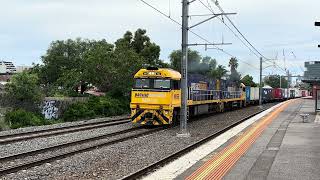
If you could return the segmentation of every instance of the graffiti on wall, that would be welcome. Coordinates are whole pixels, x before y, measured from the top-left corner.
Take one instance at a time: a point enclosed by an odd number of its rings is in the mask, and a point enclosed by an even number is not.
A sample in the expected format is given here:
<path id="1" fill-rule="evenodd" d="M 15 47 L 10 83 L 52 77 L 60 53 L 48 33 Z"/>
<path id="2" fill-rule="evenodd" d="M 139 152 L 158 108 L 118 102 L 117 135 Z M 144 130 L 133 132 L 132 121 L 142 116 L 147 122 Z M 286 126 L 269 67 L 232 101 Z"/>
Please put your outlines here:
<path id="1" fill-rule="evenodd" d="M 89 99 L 86 97 L 65 97 L 61 98 L 57 97 L 46 97 L 41 107 L 42 111 L 42 113 L 46 119 L 56 119 L 61 118 L 62 115 L 65 110 L 72 104 L 78 102 L 85 102 Z"/>
<path id="2" fill-rule="evenodd" d="M 51 100 L 47 100 L 49 101 L 45 101 L 42 108 L 42 114 L 44 115 L 45 119 L 57 119 L 59 114 L 59 110 L 58 105 L 59 101 Z"/>

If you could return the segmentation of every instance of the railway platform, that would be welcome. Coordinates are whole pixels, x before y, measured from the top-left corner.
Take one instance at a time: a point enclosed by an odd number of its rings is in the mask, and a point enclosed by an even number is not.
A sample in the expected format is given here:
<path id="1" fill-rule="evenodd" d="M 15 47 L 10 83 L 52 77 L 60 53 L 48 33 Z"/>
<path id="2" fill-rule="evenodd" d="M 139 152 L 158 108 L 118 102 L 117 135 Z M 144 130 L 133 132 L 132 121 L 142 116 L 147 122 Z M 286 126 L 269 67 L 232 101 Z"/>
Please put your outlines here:
<path id="1" fill-rule="evenodd" d="M 195 179 L 231 179 L 231 180 L 252 179 L 319 179 L 320 175 L 320 115 L 314 112 L 315 103 L 313 99 L 297 99 L 284 102 L 254 117 L 212 140 L 157 171 L 145 179 L 186 179 L 190 180 Z M 304 121 L 301 117 L 302 114 L 309 114 L 308 119 Z"/>

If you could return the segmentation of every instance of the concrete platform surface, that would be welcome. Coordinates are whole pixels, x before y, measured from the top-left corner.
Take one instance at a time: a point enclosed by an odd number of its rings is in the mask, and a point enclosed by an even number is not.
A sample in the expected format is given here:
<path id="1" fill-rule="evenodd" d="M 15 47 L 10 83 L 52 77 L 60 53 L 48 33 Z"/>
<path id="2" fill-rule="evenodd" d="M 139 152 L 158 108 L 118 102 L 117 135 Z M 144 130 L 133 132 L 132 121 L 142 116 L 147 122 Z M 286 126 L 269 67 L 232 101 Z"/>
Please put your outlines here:
<path id="1" fill-rule="evenodd" d="M 213 177 L 220 177 L 227 180 L 258 179 L 279 179 L 284 180 L 299 179 L 320 179 L 320 114 L 317 115 L 314 111 L 315 102 L 311 99 L 298 99 L 293 102 L 285 106 L 282 111 L 272 117 L 272 121 L 259 131 L 255 139 L 248 137 L 244 140 L 236 138 L 247 133 L 253 137 L 256 132 L 251 134 L 247 132 L 249 127 L 244 130 L 208 155 L 174 179 L 216 179 Z M 221 169 L 229 168 L 224 174 L 217 171 L 217 175 L 202 175 L 195 176 L 194 174 L 202 168 L 204 172 L 209 171 L 220 166 L 226 166 Z M 243 151 L 240 146 L 236 147 L 238 145 L 234 141 L 244 142 L 251 141 L 251 143 L 244 144 L 247 148 L 242 155 L 240 151 Z M 218 152 L 218 156 L 226 156 L 233 153 L 234 157 L 239 156 L 232 162 L 232 156 L 223 159 L 216 157 Z M 309 114 L 308 122 L 303 122 L 299 114 Z M 210 161 L 214 162 L 214 157 L 217 163 L 208 164 Z M 226 160 L 226 163 L 221 162 Z M 219 176 L 219 173 L 224 175 Z M 225 151 L 225 154 L 221 153 Z M 240 148 L 235 150 L 235 148 Z"/>

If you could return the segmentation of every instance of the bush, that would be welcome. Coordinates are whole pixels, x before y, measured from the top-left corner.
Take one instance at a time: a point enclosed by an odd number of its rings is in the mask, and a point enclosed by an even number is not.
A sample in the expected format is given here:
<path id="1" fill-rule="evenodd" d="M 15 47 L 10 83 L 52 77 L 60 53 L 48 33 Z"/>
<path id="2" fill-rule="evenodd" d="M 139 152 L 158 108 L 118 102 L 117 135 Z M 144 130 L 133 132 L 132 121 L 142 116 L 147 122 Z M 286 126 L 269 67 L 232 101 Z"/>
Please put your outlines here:
<path id="1" fill-rule="evenodd" d="M 102 117 L 120 115 L 129 112 L 129 101 L 124 98 L 122 99 L 115 99 L 107 95 L 108 96 L 98 97 L 90 97 L 90 98 L 87 103 L 82 102 L 76 103 L 68 107 L 68 109 L 63 113 L 63 117 L 64 121 L 75 121 L 81 119 L 98 117 Z"/>
<path id="2" fill-rule="evenodd" d="M 70 105 L 64 113 L 63 116 L 64 121 L 75 121 L 79 119 L 83 119 L 88 118 L 96 116 L 95 115 L 94 111 L 90 110 L 87 106 L 86 104 L 87 103 L 80 102 Z"/>
<path id="3" fill-rule="evenodd" d="M 33 113 L 31 112 L 26 111 L 22 109 L 17 109 L 19 110 L 14 110 L 9 112 L 5 114 L 5 122 L 11 126 L 9 127 L 14 129 L 18 128 L 30 126 L 34 126 L 45 125 L 46 123 L 45 119 L 41 116 Z"/>

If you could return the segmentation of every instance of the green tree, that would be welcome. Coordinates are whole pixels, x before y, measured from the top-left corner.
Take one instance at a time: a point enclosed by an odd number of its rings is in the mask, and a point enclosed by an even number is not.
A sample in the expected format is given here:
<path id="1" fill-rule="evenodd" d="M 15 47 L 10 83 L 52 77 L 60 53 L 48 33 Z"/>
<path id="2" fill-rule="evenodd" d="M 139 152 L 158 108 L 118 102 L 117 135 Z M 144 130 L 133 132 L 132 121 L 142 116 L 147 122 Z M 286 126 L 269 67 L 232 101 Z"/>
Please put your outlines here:
<path id="1" fill-rule="evenodd" d="M 133 78 L 134 74 L 142 67 L 145 61 L 144 61 L 143 57 L 138 54 L 131 48 L 128 49 L 127 46 L 119 46 L 114 50 L 113 45 L 106 42 L 101 42 L 96 44 L 85 54 L 86 60 L 85 59 L 86 67 L 84 70 L 83 75 L 87 81 L 98 87 L 100 90 L 105 91 L 119 90 L 125 94 L 127 94 L 132 86 Z"/>
<path id="2" fill-rule="evenodd" d="M 220 79 L 225 76 L 226 76 L 227 72 L 228 72 L 224 66 L 220 65 L 217 65 L 219 66 L 215 69 L 213 69 L 211 70 L 209 75 L 214 78 L 219 79 Z"/>
<path id="3" fill-rule="evenodd" d="M 198 51 L 193 51 L 195 50 L 188 49 L 188 72 L 199 72 L 199 65 L 201 61 L 201 57 Z M 181 50 L 176 50 L 172 52 L 171 53 L 169 56 L 172 68 L 180 72 L 181 70 L 181 62 L 182 54 Z"/>
<path id="4" fill-rule="evenodd" d="M 162 65 L 162 61 L 159 60 L 160 52 L 160 46 L 156 45 L 155 43 L 151 42 L 149 37 L 146 34 L 146 30 L 142 29 L 137 29 L 134 35 L 129 31 L 126 32 L 123 37 L 119 39 L 115 42 L 116 48 L 117 49 L 125 49 L 129 50 L 130 49 L 134 51 L 138 54 L 142 56 L 143 60 L 146 62 L 143 62 L 147 65 L 153 66 L 157 66 Z"/>
<path id="5" fill-rule="evenodd" d="M 231 72 L 233 71 L 237 71 L 235 70 L 237 69 L 239 64 L 238 65 L 238 60 L 234 57 L 232 57 L 229 61 L 228 67 L 229 66 L 231 68 Z"/>
<path id="6" fill-rule="evenodd" d="M 73 69 L 77 69 L 81 71 L 84 64 L 84 53 L 96 42 L 88 40 L 83 40 L 79 38 L 75 40 L 69 39 L 65 41 L 60 41 L 60 40 L 52 42 L 49 48 L 44 56 L 42 56 L 42 60 L 43 64 L 40 76 L 43 84 L 51 84 L 56 82 L 62 75 L 66 71 Z"/>
<path id="7" fill-rule="evenodd" d="M 36 111 L 41 102 L 43 98 L 43 95 L 40 88 L 38 78 L 36 74 L 31 74 L 27 72 L 21 72 L 23 73 L 16 74 L 12 76 L 11 81 L 10 83 L 6 84 L 5 90 L 7 94 L 7 98 L 11 99 L 12 105 L 15 108 L 23 108 L 27 110 L 29 110 Z"/>
<path id="8" fill-rule="evenodd" d="M 150 66 L 168 67 L 168 64 L 159 60 L 160 51 L 160 47 L 151 41 L 146 34 L 146 30 L 138 29 L 134 34 L 128 31 L 119 39 L 113 44 L 108 43 L 105 39 L 99 40 L 83 40 L 79 38 L 75 40 L 70 39 L 63 41 L 53 41 L 46 53 L 42 58 L 43 65 L 36 64 L 30 72 L 37 73 L 48 95 L 58 94 L 69 95 L 76 94 L 79 86 L 82 94 L 89 84 L 98 87 L 103 91 L 109 91 L 123 87 L 127 93 L 135 72 L 144 66 Z M 129 80 L 129 83 L 123 79 Z"/>
<path id="9" fill-rule="evenodd" d="M 255 82 L 253 81 L 253 77 L 249 75 L 244 76 L 241 80 L 241 81 L 244 85 L 252 87 L 256 87 L 257 86 Z"/>
<path id="10" fill-rule="evenodd" d="M 264 83 L 272 87 L 273 88 L 279 88 L 280 86 L 280 75 L 269 75 L 271 76 L 266 76 L 264 79 Z M 288 86 L 288 81 L 284 78 L 286 77 L 281 77 L 281 88 L 287 88 Z"/>
<path id="11" fill-rule="evenodd" d="M 229 61 L 228 67 L 229 65 L 230 69 L 230 77 L 229 77 L 232 82 L 240 82 L 241 76 L 237 70 L 238 66 L 239 66 L 238 61 L 235 57 L 232 57 Z"/>
<path id="12" fill-rule="evenodd" d="M 208 75 L 212 70 L 216 69 L 217 64 L 216 60 L 208 56 L 206 56 L 202 58 L 201 61 L 198 65 L 193 65 L 197 67 L 195 71 L 196 71 L 201 74 L 206 75 Z"/>

